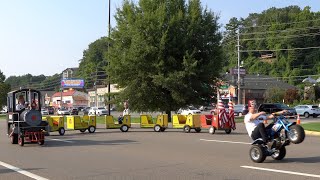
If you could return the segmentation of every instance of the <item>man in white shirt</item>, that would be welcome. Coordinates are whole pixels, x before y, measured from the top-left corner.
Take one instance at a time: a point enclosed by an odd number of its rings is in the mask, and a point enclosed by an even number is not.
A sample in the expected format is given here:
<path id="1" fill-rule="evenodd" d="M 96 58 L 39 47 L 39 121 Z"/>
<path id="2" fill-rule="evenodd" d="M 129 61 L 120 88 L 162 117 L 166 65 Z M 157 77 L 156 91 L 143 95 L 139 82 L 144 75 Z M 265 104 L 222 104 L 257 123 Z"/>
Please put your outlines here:
<path id="1" fill-rule="evenodd" d="M 272 114 L 267 116 L 266 113 L 267 112 L 257 112 L 257 108 L 256 103 L 253 99 L 252 101 L 249 101 L 248 106 L 249 106 L 249 110 L 248 114 L 245 115 L 244 120 L 245 126 L 249 136 L 254 140 L 260 138 L 265 142 L 263 143 L 267 143 L 267 137 L 266 130 L 265 126 L 263 122 L 265 120 L 274 118 L 274 115 Z M 277 112 L 277 114 L 281 114 L 287 112 L 286 110 L 282 110 L 284 111 Z"/>
<path id="2" fill-rule="evenodd" d="M 23 95 L 20 95 L 18 100 L 18 104 L 16 106 L 16 111 L 20 111 L 25 108 L 25 101 Z"/>

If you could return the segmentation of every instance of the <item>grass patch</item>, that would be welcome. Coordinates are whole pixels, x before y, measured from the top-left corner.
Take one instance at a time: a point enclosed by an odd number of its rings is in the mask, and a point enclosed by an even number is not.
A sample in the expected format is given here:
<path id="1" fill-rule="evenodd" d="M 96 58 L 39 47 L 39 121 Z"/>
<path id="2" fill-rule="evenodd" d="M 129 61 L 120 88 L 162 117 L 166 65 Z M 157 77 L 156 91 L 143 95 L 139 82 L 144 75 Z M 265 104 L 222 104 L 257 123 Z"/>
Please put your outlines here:
<path id="1" fill-rule="evenodd" d="M 242 117 L 235 117 L 235 122 L 238 123 L 243 123 L 244 121 L 244 116 Z"/>
<path id="2" fill-rule="evenodd" d="M 6 118 L 6 114 L 0 114 L 0 120 L 5 120 Z"/>
<path id="3" fill-rule="evenodd" d="M 300 125 L 306 130 L 311 131 L 315 131 L 320 132 L 320 122 L 314 122 L 310 123 L 302 124 Z"/>

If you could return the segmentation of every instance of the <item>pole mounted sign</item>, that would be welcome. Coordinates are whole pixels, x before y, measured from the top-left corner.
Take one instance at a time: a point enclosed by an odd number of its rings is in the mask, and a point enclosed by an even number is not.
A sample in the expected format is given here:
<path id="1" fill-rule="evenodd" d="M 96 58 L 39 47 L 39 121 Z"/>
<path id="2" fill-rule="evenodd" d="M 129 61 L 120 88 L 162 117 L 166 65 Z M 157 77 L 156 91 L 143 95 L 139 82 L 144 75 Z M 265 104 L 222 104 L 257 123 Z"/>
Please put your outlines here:
<path id="1" fill-rule="evenodd" d="M 238 68 L 234 68 L 230 69 L 230 74 L 233 75 L 238 75 Z M 242 77 L 242 75 L 246 75 L 246 70 L 243 68 L 239 68 L 239 73 Z"/>
<path id="2" fill-rule="evenodd" d="M 62 79 L 61 82 L 61 87 L 64 88 L 83 88 L 84 86 L 84 80 L 82 79 Z"/>

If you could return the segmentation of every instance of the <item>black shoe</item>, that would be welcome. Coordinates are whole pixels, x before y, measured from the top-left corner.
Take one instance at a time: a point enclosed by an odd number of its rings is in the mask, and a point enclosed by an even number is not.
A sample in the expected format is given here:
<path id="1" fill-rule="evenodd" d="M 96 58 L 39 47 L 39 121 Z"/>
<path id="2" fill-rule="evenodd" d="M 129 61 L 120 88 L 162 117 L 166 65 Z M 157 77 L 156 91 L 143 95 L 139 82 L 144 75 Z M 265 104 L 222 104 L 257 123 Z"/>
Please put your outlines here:
<path id="1" fill-rule="evenodd" d="M 270 149 L 270 150 L 275 148 L 276 146 L 276 141 L 274 140 L 270 141 L 272 142 L 268 142 L 267 147 L 268 145 L 268 149 Z"/>

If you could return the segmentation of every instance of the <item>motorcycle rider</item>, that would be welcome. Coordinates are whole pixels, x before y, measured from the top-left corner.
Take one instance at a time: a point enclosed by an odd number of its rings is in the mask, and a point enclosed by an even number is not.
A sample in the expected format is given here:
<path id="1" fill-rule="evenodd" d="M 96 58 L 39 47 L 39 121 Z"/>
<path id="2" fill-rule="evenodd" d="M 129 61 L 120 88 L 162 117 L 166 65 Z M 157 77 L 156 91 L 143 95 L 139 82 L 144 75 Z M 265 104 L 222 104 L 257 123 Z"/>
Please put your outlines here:
<path id="1" fill-rule="evenodd" d="M 244 120 L 245 125 L 249 136 L 250 137 L 254 140 L 260 138 L 263 140 L 264 144 L 267 144 L 268 140 L 266 129 L 271 128 L 273 124 L 272 123 L 266 127 L 265 126 L 263 122 L 265 120 L 269 119 L 273 119 L 275 116 L 275 114 L 280 114 L 287 113 L 287 110 L 280 111 L 267 116 L 266 114 L 267 113 L 263 111 L 261 112 L 257 112 L 257 108 L 256 101 L 254 100 L 250 100 L 248 104 L 249 108 L 249 112 L 245 115 Z M 271 146 L 271 149 L 274 145 L 274 142 L 271 142 L 270 148 Z"/>

